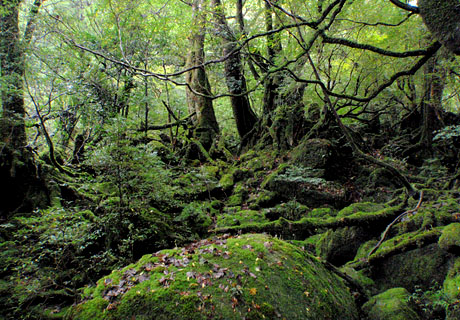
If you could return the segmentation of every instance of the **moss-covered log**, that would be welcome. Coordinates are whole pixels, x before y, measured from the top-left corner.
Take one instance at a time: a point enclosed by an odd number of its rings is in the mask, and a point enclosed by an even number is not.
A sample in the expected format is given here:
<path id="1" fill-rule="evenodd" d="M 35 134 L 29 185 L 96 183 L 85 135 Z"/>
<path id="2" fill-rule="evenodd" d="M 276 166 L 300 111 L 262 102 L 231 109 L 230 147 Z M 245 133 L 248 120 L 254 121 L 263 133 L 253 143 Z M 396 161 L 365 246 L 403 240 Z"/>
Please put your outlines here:
<path id="1" fill-rule="evenodd" d="M 377 235 L 395 218 L 402 212 L 403 204 L 393 207 L 389 207 L 373 212 L 357 212 L 347 216 L 340 215 L 336 217 L 325 218 L 313 218 L 305 217 L 296 221 L 291 221 L 281 217 L 275 221 L 264 223 L 259 223 L 221 228 L 217 228 L 212 231 L 219 233 L 229 233 L 233 234 L 244 233 L 267 233 L 273 235 L 278 235 L 288 239 L 305 239 L 310 236 L 323 232 L 328 229 L 335 229 L 354 226 L 359 226 L 366 230 L 372 230 L 372 234 Z"/>

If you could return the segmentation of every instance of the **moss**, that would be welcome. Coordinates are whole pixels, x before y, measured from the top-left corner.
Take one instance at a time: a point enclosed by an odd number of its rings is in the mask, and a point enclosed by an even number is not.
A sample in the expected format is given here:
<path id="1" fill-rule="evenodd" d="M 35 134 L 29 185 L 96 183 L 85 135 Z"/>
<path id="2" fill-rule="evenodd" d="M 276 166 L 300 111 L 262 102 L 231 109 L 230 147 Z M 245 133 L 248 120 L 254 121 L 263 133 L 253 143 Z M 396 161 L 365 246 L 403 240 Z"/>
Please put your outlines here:
<path id="1" fill-rule="evenodd" d="M 350 216 L 351 215 L 360 212 L 376 212 L 385 209 L 385 205 L 384 204 L 380 204 L 369 202 L 360 202 L 358 203 L 354 203 L 344 208 L 338 212 L 337 216 L 340 217 Z"/>
<path id="2" fill-rule="evenodd" d="M 227 206 L 237 206 L 242 205 L 245 200 L 246 200 L 248 196 L 248 192 L 246 186 L 241 182 L 240 182 L 236 184 L 234 188 L 233 193 L 228 199 L 226 203 Z"/>
<path id="3" fill-rule="evenodd" d="M 448 297 L 452 302 L 457 301 L 460 299 L 460 258 L 457 258 L 454 263 L 452 267 L 449 270 L 443 284 L 443 289 L 446 294 Z"/>
<path id="4" fill-rule="evenodd" d="M 442 251 L 436 243 L 434 243 L 413 249 L 406 248 L 407 251 L 403 251 L 399 253 L 380 260 L 377 265 L 375 261 L 371 261 L 372 266 L 372 277 L 380 289 L 387 289 L 396 286 L 400 286 L 412 291 L 417 286 L 425 290 L 433 286 L 433 282 L 442 283 L 446 277 L 447 271 L 452 263 L 452 256 Z"/>
<path id="5" fill-rule="evenodd" d="M 335 216 L 335 214 L 332 208 L 326 207 L 322 207 L 324 208 L 316 208 L 311 211 L 312 212 L 307 213 L 307 217 L 316 218 L 329 218 Z"/>
<path id="6" fill-rule="evenodd" d="M 368 316 L 369 320 L 416 320 L 420 318 L 410 305 L 408 301 L 410 296 L 408 291 L 403 288 L 393 288 L 371 298 L 362 308 Z"/>
<path id="7" fill-rule="evenodd" d="M 192 231 L 197 233 L 202 234 L 206 233 L 209 227 L 212 223 L 211 217 L 215 215 L 217 211 L 213 208 L 209 202 L 200 202 L 196 201 L 190 203 L 184 207 L 180 215 L 175 218 L 174 221 L 184 223 L 186 223 Z"/>
<path id="8" fill-rule="evenodd" d="M 270 191 L 264 190 L 260 190 L 262 191 L 254 195 L 252 200 L 250 196 L 249 201 L 251 201 L 250 206 L 251 209 L 255 209 L 264 208 L 274 205 L 277 201 L 276 193 Z"/>
<path id="9" fill-rule="evenodd" d="M 218 179 L 220 168 L 217 166 L 208 165 L 204 165 L 200 167 L 200 172 L 203 176 L 203 177 L 207 179 L 211 178 L 214 179 Z"/>
<path id="10" fill-rule="evenodd" d="M 309 237 L 307 239 L 299 241 L 300 240 L 291 240 L 291 244 L 292 243 L 303 248 L 316 255 L 316 250 L 318 243 L 323 235 L 323 234 L 320 233 Z"/>
<path id="11" fill-rule="evenodd" d="M 219 185 L 225 190 L 229 190 L 229 189 L 233 188 L 234 184 L 233 174 L 231 173 L 226 173 L 228 174 L 224 174 L 219 181 Z"/>
<path id="12" fill-rule="evenodd" d="M 452 223 L 444 228 L 438 242 L 439 246 L 443 249 L 449 252 L 454 253 L 460 253 L 460 223 Z"/>
<path id="13" fill-rule="evenodd" d="M 356 253 L 354 260 L 365 259 L 367 259 L 369 253 L 375 246 L 378 242 L 377 240 L 373 239 L 361 244 Z"/>
<path id="14" fill-rule="evenodd" d="M 78 305 L 73 307 L 66 319 L 214 319 L 272 319 L 276 318 L 297 319 L 333 319 L 339 313 L 343 319 L 358 319 L 357 311 L 350 293 L 339 278 L 325 269 L 317 260 L 299 248 L 280 240 L 261 235 L 256 234 L 237 237 L 206 239 L 185 248 L 159 252 L 152 255 L 146 255 L 137 263 L 126 267 L 98 281 L 97 288 Z M 156 265 L 163 265 L 166 269 L 162 272 L 154 271 Z"/>
<path id="15" fill-rule="evenodd" d="M 341 265 L 348 261 L 353 259 L 361 243 L 365 236 L 362 229 L 358 227 L 345 227 L 335 230 L 336 231 L 330 229 L 325 233 L 322 236 L 318 242 L 316 248 L 317 255 L 329 262 L 335 265 Z"/>
<path id="16" fill-rule="evenodd" d="M 317 207 L 326 205 L 331 205 L 337 207 L 342 206 L 345 201 L 345 192 L 342 186 L 334 182 L 326 180 L 320 177 L 322 174 L 320 169 L 315 169 L 298 167 L 291 165 L 280 165 L 278 169 L 267 177 L 260 186 L 270 191 L 275 192 L 279 199 L 287 201 L 294 199 L 303 204 L 312 207 Z"/>
<path id="17" fill-rule="evenodd" d="M 361 286 L 363 288 L 367 291 L 373 293 L 374 290 L 375 292 L 375 284 L 373 280 L 369 277 L 365 270 L 356 270 L 353 268 L 349 266 L 346 265 L 342 267 L 339 270 L 348 276 Z"/>
<path id="18" fill-rule="evenodd" d="M 218 216 L 216 226 L 219 227 L 237 226 L 258 223 L 263 223 L 268 221 L 263 213 L 259 211 L 251 210 L 243 210 L 232 213 L 223 214 Z"/>
<path id="19" fill-rule="evenodd" d="M 297 165 L 301 165 L 305 167 L 309 167 L 315 169 L 322 168 L 326 168 L 328 163 L 331 158 L 333 154 L 333 147 L 331 141 L 324 139 L 310 139 L 299 144 L 291 153 L 292 162 Z"/>

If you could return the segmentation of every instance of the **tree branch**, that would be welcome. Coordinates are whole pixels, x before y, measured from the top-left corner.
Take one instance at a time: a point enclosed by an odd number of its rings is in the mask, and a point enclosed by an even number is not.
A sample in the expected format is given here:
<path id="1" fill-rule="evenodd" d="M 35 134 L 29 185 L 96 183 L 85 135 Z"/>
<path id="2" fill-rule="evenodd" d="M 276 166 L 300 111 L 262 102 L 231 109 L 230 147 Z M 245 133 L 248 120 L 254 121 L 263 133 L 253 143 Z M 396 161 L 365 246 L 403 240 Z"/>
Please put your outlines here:
<path id="1" fill-rule="evenodd" d="M 396 52 L 383 49 L 367 44 L 363 44 L 352 41 L 347 39 L 330 37 L 324 33 L 321 35 L 324 43 L 334 44 L 338 44 L 357 49 L 367 50 L 376 53 L 386 56 L 402 58 L 407 57 L 427 55 L 431 47 L 427 49 L 423 50 L 416 50 L 401 52 Z"/>
<path id="2" fill-rule="evenodd" d="M 404 10 L 418 14 L 420 13 L 420 11 L 418 7 L 410 5 L 406 3 L 404 3 L 398 0 L 388 0 L 396 6 Z"/>

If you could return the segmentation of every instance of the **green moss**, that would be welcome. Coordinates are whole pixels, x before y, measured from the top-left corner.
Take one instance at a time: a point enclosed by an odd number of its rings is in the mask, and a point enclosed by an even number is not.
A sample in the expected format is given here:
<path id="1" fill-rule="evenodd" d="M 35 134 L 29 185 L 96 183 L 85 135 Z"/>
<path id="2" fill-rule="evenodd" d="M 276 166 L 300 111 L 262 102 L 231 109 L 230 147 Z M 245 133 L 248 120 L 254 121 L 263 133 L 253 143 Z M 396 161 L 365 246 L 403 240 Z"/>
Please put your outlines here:
<path id="1" fill-rule="evenodd" d="M 250 205 L 250 209 L 256 209 L 268 207 L 276 203 L 277 198 L 276 197 L 276 193 L 269 191 L 265 190 L 261 190 L 261 192 L 253 195 L 254 196 L 250 196 L 249 201 L 251 201 Z"/>
<path id="2" fill-rule="evenodd" d="M 367 259 L 367 257 L 369 253 L 375 246 L 378 242 L 377 240 L 373 239 L 374 240 L 370 240 L 360 245 L 355 256 L 354 260 L 365 259 Z"/>
<path id="3" fill-rule="evenodd" d="M 449 270 L 443 284 L 443 289 L 446 294 L 447 294 L 448 298 L 452 300 L 452 302 L 456 301 L 460 299 L 460 258 L 457 258 L 454 263 L 454 264 Z"/>
<path id="4" fill-rule="evenodd" d="M 205 234 L 212 223 L 211 217 L 215 215 L 217 212 L 211 205 L 211 203 L 207 202 L 200 202 L 196 201 L 190 203 L 184 207 L 180 215 L 175 218 L 174 221 L 186 223 L 193 232 L 200 234 Z"/>
<path id="5" fill-rule="evenodd" d="M 358 319 L 357 311 L 350 293 L 339 278 L 325 269 L 316 259 L 297 247 L 277 239 L 271 238 L 264 235 L 253 234 L 232 238 L 219 238 L 203 240 L 184 248 L 160 252 L 145 256 L 137 263 L 115 272 L 99 281 L 95 290 L 68 313 L 67 319 L 232 319 L 272 319 L 276 318 L 297 319 L 334 319 L 338 313 L 345 319 Z M 165 270 L 161 272 L 156 272 L 154 266 L 163 265 Z"/>
<path id="6" fill-rule="evenodd" d="M 335 216 L 335 214 L 332 208 L 326 207 L 322 207 L 324 208 L 316 208 L 307 214 L 307 217 L 316 218 L 329 218 Z"/>
<path id="7" fill-rule="evenodd" d="M 208 179 L 210 178 L 214 179 L 218 179 L 220 169 L 218 166 L 204 165 L 202 167 L 201 165 L 200 171 L 203 176 Z"/>
<path id="8" fill-rule="evenodd" d="M 263 212 L 258 211 L 254 210 L 243 210 L 232 213 L 222 214 L 218 216 L 216 226 L 218 227 L 222 227 L 237 226 L 258 223 L 263 223 L 268 221 L 265 216 Z"/>
<path id="9" fill-rule="evenodd" d="M 333 153 L 333 147 L 331 141 L 324 139 L 310 139 L 299 144 L 291 153 L 292 162 L 299 165 L 316 169 L 321 168 L 326 168 L 327 165 Z"/>
<path id="10" fill-rule="evenodd" d="M 339 211 L 340 212 L 336 215 L 339 217 L 343 217 L 351 215 L 356 213 L 361 212 L 367 213 L 380 211 L 386 208 L 384 204 L 380 204 L 368 202 L 360 202 L 358 203 L 354 203 L 346 207 Z"/>
<path id="11" fill-rule="evenodd" d="M 318 207 L 326 205 L 334 206 L 338 207 L 343 205 L 345 198 L 345 192 L 342 186 L 332 181 L 327 181 L 321 177 L 323 174 L 322 169 L 314 169 L 282 164 L 276 171 L 272 173 L 262 182 L 261 187 L 268 190 L 276 193 L 280 200 L 288 201 L 293 199 L 305 205 L 312 207 Z"/>
<path id="12" fill-rule="evenodd" d="M 443 249 L 449 252 L 455 253 L 459 253 L 460 251 L 460 223 L 452 223 L 444 228 L 438 242 L 439 246 Z"/>
<path id="13" fill-rule="evenodd" d="M 393 288 L 371 298 L 362 308 L 368 316 L 369 320 L 416 320 L 420 318 L 412 308 L 409 303 L 409 292 L 403 288 Z"/>
<path id="14" fill-rule="evenodd" d="M 339 270 L 348 276 L 361 286 L 361 287 L 370 292 L 374 291 L 375 289 L 375 284 L 373 280 L 367 275 L 365 270 L 360 270 L 358 271 L 353 268 L 349 266 L 346 265 L 342 267 Z"/>
<path id="15" fill-rule="evenodd" d="M 219 184 L 224 190 L 228 190 L 232 188 L 233 188 L 234 184 L 233 175 L 232 173 L 227 173 L 222 176 L 219 182 Z"/>
<path id="16" fill-rule="evenodd" d="M 316 248 L 316 254 L 334 265 L 340 265 L 353 259 L 364 237 L 362 229 L 358 227 L 346 227 L 335 230 L 330 229 L 325 233 L 324 233 L 318 242 Z"/>

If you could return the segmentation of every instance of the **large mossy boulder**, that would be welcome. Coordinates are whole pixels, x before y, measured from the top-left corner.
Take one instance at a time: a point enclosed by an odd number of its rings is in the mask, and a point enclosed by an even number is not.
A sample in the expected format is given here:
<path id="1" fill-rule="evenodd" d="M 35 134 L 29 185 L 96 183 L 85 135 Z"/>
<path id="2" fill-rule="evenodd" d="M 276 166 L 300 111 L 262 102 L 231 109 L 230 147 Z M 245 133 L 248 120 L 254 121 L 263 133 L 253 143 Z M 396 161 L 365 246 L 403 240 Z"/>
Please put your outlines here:
<path id="1" fill-rule="evenodd" d="M 427 244 L 423 245 L 424 240 L 423 237 L 419 237 L 419 241 L 417 245 L 417 238 L 414 239 L 414 245 L 421 246 L 417 248 L 412 248 L 409 241 L 399 237 L 397 237 L 391 242 L 396 243 L 402 241 L 399 249 L 398 244 L 392 249 L 387 247 L 382 250 L 388 250 L 389 254 L 381 258 L 376 259 L 371 256 L 373 266 L 372 269 L 373 278 L 379 288 L 386 289 L 397 286 L 412 290 L 417 286 L 426 289 L 430 288 L 434 282 L 441 283 L 443 282 L 449 268 L 453 263 L 453 256 L 445 251 L 440 249 L 437 243 Z M 375 254 L 379 255 L 380 249 Z M 392 254 L 390 250 L 394 250 Z"/>
<path id="2" fill-rule="evenodd" d="M 316 259 L 298 247 L 275 238 L 258 234 L 235 237 L 222 237 L 200 241 L 183 248 L 162 251 L 144 256 L 136 263 L 117 271 L 99 280 L 96 287 L 86 289 L 82 302 L 74 307 L 68 312 L 67 319 L 277 319 L 358 319 L 358 313 L 352 295 L 341 279 L 329 271 Z"/>
<path id="3" fill-rule="evenodd" d="M 421 319 L 411 306 L 409 302 L 410 293 L 404 288 L 392 288 L 382 293 L 372 297 L 362 308 L 367 315 L 369 320 L 417 320 Z"/>

